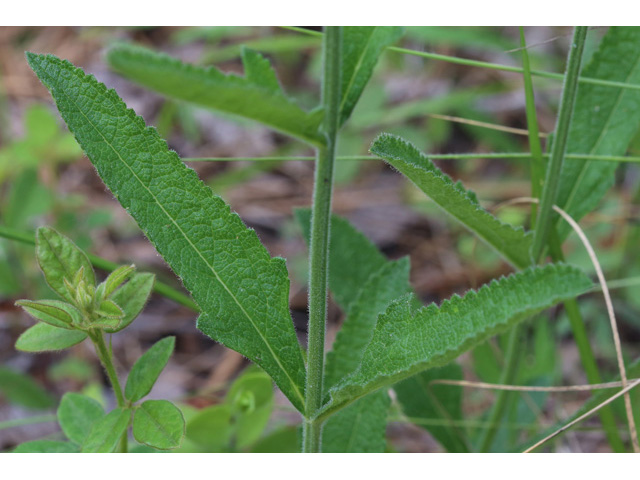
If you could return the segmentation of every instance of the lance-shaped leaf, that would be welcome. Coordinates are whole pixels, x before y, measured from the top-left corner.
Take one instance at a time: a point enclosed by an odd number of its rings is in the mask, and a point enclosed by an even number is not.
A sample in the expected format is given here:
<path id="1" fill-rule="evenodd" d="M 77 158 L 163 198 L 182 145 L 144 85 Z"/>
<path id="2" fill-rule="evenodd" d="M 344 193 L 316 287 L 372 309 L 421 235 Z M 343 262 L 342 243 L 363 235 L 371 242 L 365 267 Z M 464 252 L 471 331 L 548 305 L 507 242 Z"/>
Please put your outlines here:
<path id="1" fill-rule="evenodd" d="M 169 97 L 190 102 L 197 105 L 255 120 L 282 132 L 314 145 L 322 145 L 325 139 L 317 132 L 323 115 L 321 111 L 306 112 L 283 93 L 268 62 L 261 55 L 245 49 L 242 56 L 246 72 L 246 77 L 240 77 L 234 74 L 225 74 L 213 67 L 207 68 L 186 64 L 172 57 L 136 46 L 128 45 L 119 45 L 109 51 L 107 59 L 113 69 L 135 82 Z"/>
<path id="2" fill-rule="evenodd" d="M 67 329 L 73 329 L 72 324 L 78 324 L 81 319 L 81 313 L 74 307 L 65 302 L 57 300 L 42 300 L 38 301 L 24 300 L 18 300 L 15 305 L 21 306 L 29 315 L 38 320 L 56 327 Z"/>
<path id="3" fill-rule="evenodd" d="M 379 317 L 371 340 L 364 353 L 359 369 L 329 391 L 331 399 L 320 414 L 326 416 L 364 396 L 378 389 L 405 379 L 423 370 L 444 365 L 474 346 L 496 334 L 506 330 L 527 317 L 565 300 L 581 294 L 591 288 L 592 282 L 583 272 L 571 266 L 559 264 L 552 264 L 542 267 L 533 267 L 518 273 L 493 281 L 476 291 L 470 291 L 463 297 L 455 296 L 443 302 L 440 308 L 433 304 L 417 310 L 414 306 L 412 295 L 408 295 L 392 303 L 383 315 Z"/>
<path id="4" fill-rule="evenodd" d="M 108 333 L 114 333 L 123 329 L 130 324 L 140 313 L 151 295 L 154 285 L 155 279 L 155 275 L 148 273 L 136 273 L 130 280 L 112 294 L 111 299 L 124 311 L 124 316 L 117 327 L 113 329 L 104 329 Z"/>
<path id="5" fill-rule="evenodd" d="M 87 338 L 87 333 L 79 330 L 71 330 L 55 327 L 46 323 L 39 323 L 29 328 L 18 337 L 15 346 L 17 350 L 34 353 L 48 351 L 58 351 L 75 345 L 81 342 Z"/>
<path id="6" fill-rule="evenodd" d="M 381 134 L 373 143 L 370 150 L 374 154 L 382 158 L 408 178 L 438 205 L 498 252 L 517 268 L 524 268 L 532 263 L 529 254 L 532 238 L 530 233 L 525 233 L 521 227 L 516 227 L 503 223 L 480 206 L 474 193 L 464 188 L 460 182 L 455 183 L 414 146 L 401 138 L 388 134 Z"/>
<path id="7" fill-rule="evenodd" d="M 391 45 L 399 39 L 403 33 L 402 28 L 390 26 L 344 26 L 343 31 L 341 66 L 341 91 L 342 95 L 339 120 L 341 125 L 349 118 L 371 76 L 380 55 L 386 47 Z"/>
<path id="8" fill-rule="evenodd" d="M 624 155 L 631 141 L 640 128 L 640 90 L 616 88 L 610 86 L 581 83 L 578 89 L 566 152 L 573 153 L 603 155 Z M 592 161 L 564 159 L 556 203 L 577 220 L 596 207 L 614 183 L 614 173 L 618 165 L 614 162 Z M 590 62 L 580 75 L 587 77 L 640 85 L 640 29 L 636 27 L 610 27 Z M 571 230 L 568 224 L 560 219 L 557 229 L 564 238 Z"/>
<path id="9" fill-rule="evenodd" d="M 125 105 L 115 92 L 71 64 L 53 56 L 28 53 L 27 57 L 32 68 L 51 92 L 64 119 L 105 183 L 137 222 L 158 251 L 181 279 L 203 312 L 197 326 L 207 335 L 246 356 L 264 369 L 296 407 L 302 411 L 305 373 L 302 355 L 291 319 L 288 302 L 289 282 L 284 259 L 271 257 L 253 230 L 248 229 L 224 201 L 203 184 L 192 169 L 187 168 L 175 152 L 170 150 L 154 129 L 146 127 L 144 121 Z"/>
<path id="10" fill-rule="evenodd" d="M 163 369 L 164 369 L 174 349 L 175 343 L 175 337 L 166 337 L 156 343 L 150 348 L 135 362 L 127 379 L 125 390 L 125 396 L 130 402 L 134 403 L 141 399 L 149 393 Z"/>

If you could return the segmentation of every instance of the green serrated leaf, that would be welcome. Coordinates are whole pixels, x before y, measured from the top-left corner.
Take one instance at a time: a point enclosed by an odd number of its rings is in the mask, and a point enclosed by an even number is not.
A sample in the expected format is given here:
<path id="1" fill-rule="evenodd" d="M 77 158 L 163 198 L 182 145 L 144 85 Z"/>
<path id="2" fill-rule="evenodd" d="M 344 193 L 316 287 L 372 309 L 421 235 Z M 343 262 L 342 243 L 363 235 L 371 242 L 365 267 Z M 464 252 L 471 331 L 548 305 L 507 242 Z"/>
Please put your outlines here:
<path id="1" fill-rule="evenodd" d="M 624 155 L 630 143 L 640 128 L 640 91 L 631 89 L 617 89 L 604 85 L 581 83 L 578 89 L 567 145 L 567 153 L 605 155 Z M 596 206 L 615 182 L 614 173 L 619 163 L 611 162 L 564 159 L 556 203 L 577 221 Z M 581 76 L 631 84 L 640 84 L 640 29 L 636 27 L 610 27 L 588 65 L 583 69 Z M 572 230 L 566 222 L 558 220 L 558 233 L 564 238 Z"/>
<path id="2" fill-rule="evenodd" d="M 111 298 L 123 311 L 124 315 L 119 324 L 116 328 L 105 328 L 106 333 L 114 333 L 123 329 L 132 323 L 144 308 L 152 292 L 155 281 L 155 275 L 148 273 L 135 273 L 129 281 L 113 293 Z"/>
<path id="3" fill-rule="evenodd" d="M 463 297 L 455 296 L 445 301 L 438 307 L 433 304 L 416 310 L 412 294 L 408 295 L 392 303 L 385 313 L 379 317 L 371 340 L 364 353 L 359 369 L 329 391 L 331 401 L 324 407 L 321 415 L 325 416 L 378 389 L 405 379 L 423 370 L 445 365 L 465 351 L 494 335 L 508 329 L 518 322 L 559 302 L 580 295 L 592 287 L 592 283 L 582 271 L 568 265 L 552 264 L 542 267 L 532 267 L 521 272 L 493 281 L 476 291 L 470 291 Z"/>
<path id="4" fill-rule="evenodd" d="M 394 385 L 394 389 L 403 411 L 410 421 L 430 432 L 439 443 L 449 452 L 465 453 L 469 451 L 465 432 L 452 422 L 462 420 L 462 388 L 457 386 L 429 384 L 435 380 L 463 380 L 462 368 L 456 363 L 451 363 L 443 367 L 431 369 L 420 373 Z"/>
<path id="5" fill-rule="evenodd" d="M 127 430 L 131 416 L 131 410 L 120 408 L 116 408 L 105 416 L 95 422 L 94 423 L 82 447 L 82 453 L 106 453 L 113 452 L 117 446 L 122 436 Z"/>
<path id="6" fill-rule="evenodd" d="M 344 409 L 338 412 L 326 421 L 322 434 L 322 452 L 327 453 L 384 453 L 386 445 L 386 435 L 387 415 L 391 399 L 386 391 L 380 391 L 359 399 Z"/>
<path id="7" fill-rule="evenodd" d="M 247 229 L 238 216 L 231 213 L 228 206 L 199 180 L 195 172 L 185 166 L 153 129 L 146 128 L 143 120 L 127 109 L 117 94 L 69 63 L 55 57 L 28 53 L 29 64 L 52 94 L 63 117 L 103 179 L 184 283 L 203 312 L 198 322 L 198 328 L 211 337 L 246 356 L 264 369 L 299 410 L 303 409 L 305 370 L 301 352 L 290 315 L 288 301 L 289 283 L 284 259 L 271 257 L 259 241 L 254 231 Z M 214 91 L 208 87 L 197 94 L 209 95 Z M 181 84 L 180 90 L 190 91 Z M 186 73 L 199 70 L 184 69 Z"/>
<path id="8" fill-rule="evenodd" d="M 48 393 L 29 376 L 12 370 L 8 368 L 0 366 L 0 394 L 10 403 L 19 405 L 31 409 L 45 409 L 51 407 L 55 402 L 49 393 Z"/>
<path id="9" fill-rule="evenodd" d="M 142 403 L 135 411 L 133 418 L 133 432 L 135 439 L 139 442 L 149 446 L 163 450 L 173 449 L 179 447 L 185 432 L 185 421 L 181 412 L 175 405 L 168 401 L 164 400 L 149 400 Z"/>
<path id="10" fill-rule="evenodd" d="M 324 138 L 317 132 L 323 115 L 320 111 L 306 112 L 284 95 L 280 88 L 274 89 L 272 74 L 256 82 L 256 73 L 265 71 L 265 59 L 249 50 L 244 50 L 243 61 L 249 67 L 246 78 L 231 74 L 226 75 L 213 67 L 207 68 L 186 64 L 169 56 L 131 45 L 119 45 L 109 51 L 107 59 L 113 69 L 138 83 L 169 97 L 190 102 L 205 107 L 255 120 L 282 132 L 314 145 L 324 145 Z"/>
<path id="11" fill-rule="evenodd" d="M 341 98 L 339 124 L 344 124 L 351 114 L 371 76 L 380 55 L 384 49 L 397 41 L 402 35 L 403 31 L 401 27 L 383 26 L 344 26 L 343 31 L 341 66 Z"/>
<path id="12" fill-rule="evenodd" d="M 282 93 L 276 74 L 269 60 L 256 51 L 242 46 L 242 60 L 245 71 L 245 77 L 248 82 L 262 87 L 272 91 Z"/>
<path id="13" fill-rule="evenodd" d="M 58 351 L 75 345 L 81 342 L 87 338 L 87 334 L 79 330 L 69 330 L 55 327 L 45 323 L 38 323 L 28 329 L 20 335 L 15 344 L 16 349 L 21 351 L 30 352 Z"/>
<path id="14" fill-rule="evenodd" d="M 13 450 L 13 453 L 79 453 L 79 447 L 70 442 L 47 440 L 36 440 L 21 444 Z"/>
<path id="15" fill-rule="evenodd" d="M 503 223 L 480 206 L 474 193 L 464 188 L 459 182 L 455 183 L 439 169 L 422 153 L 413 145 L 398 137 L 388 134 L 380 134 L 372 144 L 370 151 L 383 159 L 406 176 L 437 204 L 490 246 L 516 267 L 525 268 L 532 263 L 529 254 L 533 235 L 527 233 L 520 227 L 516 227 Z"/>
<path id="16" fill-rule="evenodd" d="M 104 417 L 105 413 L 101 405 L 95 400 L 85 395 L 73 392 L 68 392 L 62 398 L 59 407 L 57 411 L 58 421 L 62 430 L 71 441 L 79 445 L 83 445 L 89 434 L 94 423 Z"/>
<path id="17" fill-rule="evenodd" d="M 383 313 L 392 301 L 411 291 L 409 283 L 409 262 L 408 257 L 395 262 L 388 262 L 379 270 L 370 276 L 350 305 L 344 322 L 336 337 L 331 351 L 327 353 L 324 385 L 326 390 L 330 389 L 346 376 L 352 373 L 358 368 L 365 350 L 371 339 L 378 316 Z"/>
<path id="18" fill-rule="evenodd" d="M 66 329 L 73 329 L 72 324 L 78 324 L 81 319 L 81 313 L 74 307 L 65 302 L 54 300 L 42 300 L 38 301 L 24 300 L 20 300 L 15 303 L 21 307 L 31 316 L 36 319 L 53 326 Z"/>
<path id="19" fill-rule="evenodd" d="M 68 238 L 49 227 L 40 227 L 36 233 L 36 254 L 38 262 L 47 283 L 56 293 L 66 300 L 72 303 L 76 300 L 65 287 L 64 280 L 72 281 L 80 270 L 83 269 L 82 278 L 86 285 L 95 285 L 95 275 L 90 262 L 85 253 L 81 250 Z"/>
<path id="20" fill-rule="evenodd" d="M 170 336 L 163 339 L 157 342 L 140 357 L 133 366 L 127 379 L 125 390 L 125 396 L 131 403 L 136 402 L 144 397 L 150 392 L 158 377 L 166 365 L 174 349 L 175 343 L 175 337 Z"/>

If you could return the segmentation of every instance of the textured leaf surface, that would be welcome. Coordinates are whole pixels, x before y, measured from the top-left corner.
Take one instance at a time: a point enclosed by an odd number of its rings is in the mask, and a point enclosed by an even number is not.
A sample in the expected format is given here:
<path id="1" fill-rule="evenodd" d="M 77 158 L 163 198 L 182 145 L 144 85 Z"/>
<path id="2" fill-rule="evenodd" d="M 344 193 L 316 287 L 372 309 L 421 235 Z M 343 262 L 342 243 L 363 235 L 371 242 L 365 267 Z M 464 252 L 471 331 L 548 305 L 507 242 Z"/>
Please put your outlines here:
<path id="1" fill-rule="evenodd" d="M 174 405 L 170 402 L 165 400 L 149 400 L 144 402 L 136 409 L 133 419 L 133 432 L 135 439 L 139 442 L 152 447 L 164 450 L 173 449 L 179 447 L 185 432 L 185 422 L 181 411 Z"/>
<path id="2" fill-rule="evenodd" d="M 640 128 L 640 91 L 581 83 L 578 90 L 567 146 L 567 152 L 601 155 L 624 155 L 630 142 Z M 565 159 L 561 174 L 557 204 L 577 220 L 595 208 L 614 183 L 614 173 L 618 164 L 614 162 L 592 161 Z M 640 85 L 640 27 L 610 27 L 590 62 L 580 75 L 587 77 Z M 559 221 L 558 229 L 563 237 L 571 230 L 565 221 Z"/>
<path id="3" fill-rule="evenodd" d="M 20 335 L 16 342 L 15 346 L 17 350 L 28 352 L 59 351 L 75 345 L 87 338 L 87 333 L 77 330 L 71 330 L 55 327 L 45 323 L 38 323 L 28 329 Z"/>
<path id="4" fill-rule="evenodd" d="M 451 380 L 463 380 L 462 368 L 456 363 L 452 363 L 440 368 L 435 368 L 422 372 L 394 385 L 394 389 L 403 411 L 410 421 L 430 432 L 442 445 L 448 452 L 464 453 L 469 451 L 463 430 L 452 422 L 462 420 L 462 394 L 463 390 L 461 387 L 445 385 L 429 385 L 434 380 L 444 379 Z"/>
<path id="5" fill-rule="evenodd" d="M 62 398 L 57 413 L 59 423 L 63 431 L 69 440 L 79 445 L 83 444 L 89 434 L 94 423 L 104 417 L 105 413 L 102 407 L 96 400 L 81 394 L 73 392 L 68 392 Z"/>
<path id="6" fill-rule="evenodd" d="M 167 337 L 157 342 L 140 357 L 133 366 L 127 379 L 125 390 L 125 397 L 131 402 L 136 402 L 148 394 L 151 390 L 157 379 L 167 363 L 174 349 L 175 343 L 175 337 Z"/>
<path id="7" fill-rule="evenodd" d="M 364 353 L 362 363 L 357 371 L 330 390 L 331 401 L 323 410 L 326 415 L 380 388 L 390 385 L 426 369 L 445 365 L 462 353 L 492 336 L 505 330 L 527 317 L 557 303 L 585 292 L 591 287 L 592 283 L 584 273 L 570 265 L 551 265 L 533 268 L 493 281 L 476 291 L 471 291 L 463 297 L 455 296 L 443 302 L 440 308 L 433 304 L 418 310 L 414 308 L 412 295 L 408 295 L 392 303 L 385 313 L 379 317 L 371 340 Z"/>
<path id="8" fill-rule="evenodd" d="M 521 228 L 517 228 L 502 222 L 481 207 L 474 193 L 464 188 L 460 182 L 455 183 L 439 169 L 422 153 L 413 145 L 398 137 L 388 134 L 381 134 L 373 143 L 370 150 L 374 154 L 382 158 L 408 178 L 437 204 L 518 268 L 524 268 L 530 264 L 529 250 L 531 246 L 532 236 Z"/>
<path id="9" fill-rule="evenodd" d="M 246 78 L 231 74 L 226 75 L 213 67 L 205 68 L 187 64 L 163 54 L 132 45 L 120 45 L 110 50 L 107 59 L 113 69 L 140 84 L 167 96 L 224 112 L 233 114 L 261 122 L 275 129 L 315 145 L 323 145 L 324 139 L 318 132 L 322 116 L 321 111 L 306 112 L 284 95 L 277 82 L 268 61 L 252 50 L 243 50 L 243 62 L 245 66 Z"/>
<path id="10" fill-rule="evenodd" d="M 77 322 L 81 317 L 80 312 L 70 305 L 65 302 L 57 300 L 42 300 L 38 301 L 24 300 L 18 300 L 15 305 L 21 306 L 31 317 L 53 326 L 66 329 L 72 329 L 71 324 L 75 321 Z"/>
<path id="11" fill-rule="evenodd" d="M 64 283 L 65 278 L 71 283 L 79 270 L 83 270 L 82 278 L 87 285 L 95 285 L 95 275 L 91 264 L 85 253 L 81 250 L 69 239 L 51 228 L 41 226 L 36 233 L 36 254 L 38 262 L 47 283 L 56 293 L 66 300 L 73 303 L 75 300 L 68 291 Z"/>
<path id="12" fill-rule="evenodd" d="M 343 31 L 343 50 L 341 60 L 341 84 L 342 98 L 340 108 L 340 124 L 344 124 L 351 114 L 372 74 L 374 68 L 382 51 L 400 38 L 402 34 L 402 28 L 389 26 L 344 26 Z"/>
<path id="13" fill-rule="evenodd" d="M 386 446 L 386 433 L 387 415 L 391 399 L 386 391 L 379 391 L 358 400 L 348 407 L 338 412 L 327 420 L 322 432 L 322 450 L 326 453 L 383 453 Z"/>
<path id="14" fill-rule="evenodd" d="M 34 441 L 26 442 L 18 446 L 12 453 L 76 453 L 79 451 L 79 447 L 70 442 L 47 440 L 36 440 Z"/>
<path id="15" fill-rule="evenodd" d="M 248 229 L 226 204 L 199 180 L 195 172 L 184 165 L 175 152 L 170 151 L 154 129 L 146 127 L 143 120 L 126 107 L 117 94 L 69 63 L 52 56 L 28 54 L 30 65 L 52 94 L 65 121 L 97 169 L 102 179 L 137 222 L 156 248 L 182 280 L 203 312 L 197 326 L 207 335 L 248 357 L 263 368 L 298 409 L 302 410 L 305 373 L 303 359 L 290 315 L 288 302 L 289 282 L 284 259 L 271 258 L 253 230 Z"/>
<path id="16" fill-rule="evenodd" d="M 378 271 L 372 274 L 365 283 L 349 308 L 344 322 L 336 337 L 331 351 L 327 354 L 324 385 L 327 391 L 345 377 L 355 371 L 359 366 L 366 347 L 371 339 L 378 316 L 383 313 L 392 301 L 411 291 L 409 283 L 409 264 L 408 257 L 395 262 L 388 262 Z"/>
<path id="17" fill-rule="evenodd" d="M 114 451 L 123 433 L 125 433 L 128 427 L 131 415 L 131 411 L 127 409 L 116 408 L 105 416 L 94 423 L 82 447 L 82 453 L 108 453 Z"/>

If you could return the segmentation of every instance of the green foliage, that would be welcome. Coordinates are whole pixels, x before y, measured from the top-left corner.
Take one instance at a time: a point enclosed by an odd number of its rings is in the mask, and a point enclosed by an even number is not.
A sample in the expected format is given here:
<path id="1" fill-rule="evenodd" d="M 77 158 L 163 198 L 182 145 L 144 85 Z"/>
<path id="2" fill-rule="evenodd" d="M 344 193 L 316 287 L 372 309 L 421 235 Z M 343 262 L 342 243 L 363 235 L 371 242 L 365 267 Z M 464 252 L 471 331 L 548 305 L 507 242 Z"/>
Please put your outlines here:
<path id="1" fill-rule="evenodd" d="M 145 126 L 144 121 L 127 108 L 117 94 L 69 63 L 52 56 L 28 54 L 29 63 L 44 84 L 50 90 L 65 121 L 97 169 L 103 180 L 133 217 L 172 268 L 181 278 L 203 311 L 197 325 L 204 333 L 245 355 L 265 369 L 297 408 L 302 410 L 305 369 L 288 308 L 289 285 L 284 260 L 271 258 L 253 231 L 247 229 L 237 215 L 231 213 L 228 206 L 210 191 L 153 130 Z M 153 77 L 162 77 L 157 71 Z"/>
<path id="2" fill-rule="evenodd" d="M 455 183 L 431 162 L 427 157 L 411 144 L 398 137 L 382 133 L 373 143 L 370 150 L 374 154 L 382 158 L 408 178 L 444 210 L 458 220 L 467 228 L 497 251 L 516 267 L 523 268 L 532 263 L 529 254 L 531 243 L 531 234 L 525 232 L 521 227 L 517 228 L 503 223 L 481 207 L 474 193 L 464 188 L 460 182 Z"/>
<path id="3" fill-rule="evenodd" d="M 116 448 L 123 434 L 125 434 L 129 425 L 131 414 L 130 409 L 120 408 L 116 408 L 94 423 L 82 446 L 82 453 L 106 453 L 113 452 Z"/>
<path id="4" fill-rule="evenodd" d="M 181 411 L 174 405 L 170 402 L 165 400 L 148 400 L 144 402 L 135 410 L 133 418 L 133 432 L 135 439 L 139 442 L 152 447 L 163 450 L 173 449 L 179 447 L 184 435 L 185 427 L 185 422 Z"/>
<path id="5" fill-rule="evenodd" d="M 139 358 L 133 366 L 127 380 L 125 388 L 125 397 L 131 402 L 136 402 L 143 398 L 150 392 L 158 377 L 166 365 L 170 356 L 173 352 L 175 344 L 175 337 L 166 337 L 156 343 Z"/>
<path id="6" fill-rule="evenodd" d="M 20 405 L 27 408 L 40 410 L 51 407 L 54 403 L 53 398 L 40 386 L 36 383 L 27 375 L 19 373 L 5 367 L 0 367 L 0 393 L 9 403 Z"/>
<path id="7" fill-rule="evenodd" d="M 257 369 L 250 368 L 232 384 L 223 403 L 202 409 L 189 418 L 187 422 L 186 439 L 195 446 L 191 449 L 196 451 L 215 452 L 242 450 L 246 450 L 256 443 L 263 433 L 273 410 L 273 391 L 272 382 L 268 375 Z"/>
<path id="8" fill-rule="evenodd" d="M 586 275 L 573 267 L 565 265 L 550 265 L 530 269 L 493 281 L 476 291 L 471 291 L 463 297 L 455 296 L 438 307 L 432 304 L 416 311 L 411 295 L 404 296 L 391 304 L 384 314 L 379 317 L 371 341 L 365 351 L 359 369 L 330 390 L 331 401 L 324 407 L 322 415 L 327 415 L 378 389 L 395 383 L 423 370 L 444 365 L 465 351 L 494 335 L 506 330 L 525 318 L 568 298 L 572 298 L 588 290 L 592 284 Z"/>
<path id="9" fill-rule="evenodd" d="M 63 396 L 57 411 L 57 415 L 60 426 L 62 430 L 69 440 L 79 445 L 83 445 L 88 436 L 91 431 L 93 424 L 105 416 L 103 408 L 96 400 L 81 394 L 70 392 Z"/>
<path id="10" fill-rule="evenodd" d="M 449 452 L 468 452 L 469 448 L 466 442 L 466 434 L 460 427 L 450 424 L 456 421 L 462 420 L 462 390 L 459 386 L 436 385 L 429 385 L 432 381 L 441 379 L 454 380 L 463 380 L 462 368 L 457 363 L 451 363 L 443 367 L 431 369 L 420 373 L 394 385 L 394 389 L 403 412 L 414 423 L 430 432 L 434 437 Z"/>
<path id="11" fill-rule="evenodd" d="M 16 305 L 20 306 L 30 315 L 34 318 L 55 327 L 67 329 L 73 329 L 72 324 L 80 322 L 81 313 L 72 306 L 61 301 L 55 300 L 43 300 L 39 301 L 21 300 L 16 302 Z"/>
<path id="12" fill-rule="evenodd" d="M 624 155 L 631 141 L 640 128 L 640 91 L 590 84 L 580 84 L 578 91 L 566 151 L 572 153 L 615 155 Z M 614 183 L 614 173 L 618 165 L 614 162 L 589 161 L 566 159 L 563 164 L 558 191 L 557 204 L 577 221 L 594 209 Z M 583 70 L 581 76 L 633 84 L 640 84 L 640 30 L 636 27 L 609 27 L 591 61 Z M 559 221 L 557 229 L 564 239 L 571 228 L 563 221 Z"/>
<path id="13" fill-rule="evenodd" d="M 339 411 L 327 421 L 323 431 L 322 451 L 326 453 L 383 453 L 386 445 L 386 433 L 387 415 L 391 399 L 386 391 L 380 391 L 359 399 L 349 406 Z"/>
<path id="14" fill-rule="evenodd" d="M 113 293 L 111 297 L 114 303 L 120 307 L 124 314 L 118 326 L 112 329 L 108 328 L 104 330 L 108 333 L 114 333 L 127 327 L 140 314 L 152 293 L 155 281 L 155 275 L 148 273 L 135 273 L 127 282 Z"/>
<path id="15" fill-rule="evenodd" d="M 66 237 L 52 229 L 43 227 L 37 230 L 36 239 L 36 253 L 38 262 L 48 284 L 58 295 L 72 304 L 76 302 L 76 298 L 69 290 L 64 280 L 68 282 L 74 282 L 73 286 L 78 288 L 80 281 L 85 285 L 95 285 L 95 275 L 91 264 L 85 253 Z"/>
<path id="16" fill-rule="evenodd" d="M 81 342 L 87 338 L 87 333 L 79 330 L 69 330 L 55 327 L 45 323 L 38 323 L 28 329 L 20 335 L 16 342 L 15 346 L 17 350 L 34 353 L 38 352 L 53 351 L 57 351 L 65 349 L 75 345 Z"/>
<path id="17" fill-rule="evenodd" d="M 313 145 L 321 145 L 325 141 L 318 131 L 322 116 L 322 111 L 306 112 L 284 94 L 278 83 L 268 61 L 259 54 L 250 50 L 243 50 L 242 58 L 246 74 L 245 78 L 232 74 L 225 74 L 212 67 L 206 68 L 185 64 L 174 58 L 135 46 L 127 45 L 119 45 L 109 51 L 107 59 L 113 69 L 136 82 L 167 96 L 209 108 L 255 120 Z"/>
<path id="18" fill-rule="evenodd" d="M 398 27 L 376 26 L 352 26 L 343 28 L 343 35 L 341 63 L 341 85 L 342 99 L 340 104 L 339 123 L 344 124 L 351 114 L 372 74 L 374 68 L 382 51 L 399 39 L 402 34 L 402 28 Z"/>
<path id="19" fill-rule="evenodd" d="M 79 453 L 79 447 L 70 442 L 47 440 L 36 440 L 34 441 L 26 442 L 20 445 L 13 450 L 13 453 Z"/>

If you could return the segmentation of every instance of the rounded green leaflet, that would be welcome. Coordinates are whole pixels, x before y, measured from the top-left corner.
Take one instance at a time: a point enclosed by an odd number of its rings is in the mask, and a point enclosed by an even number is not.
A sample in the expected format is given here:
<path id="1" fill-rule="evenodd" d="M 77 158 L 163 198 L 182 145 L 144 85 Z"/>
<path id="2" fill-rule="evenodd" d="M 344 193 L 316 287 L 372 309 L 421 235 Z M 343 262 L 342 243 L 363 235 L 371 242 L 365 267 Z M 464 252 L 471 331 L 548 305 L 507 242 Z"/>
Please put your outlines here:
<path id="1" fill-rule="evenodd" d="M 47 284 L 59 295 L 66 300 L 73 303 L 74 299 L 64 284 L 64 278 L 71 282 L 82 268 L 82 279 L 86 285 L 95 285 L 95 274 L 87 255 L 68 238 L 49 227 L 40 227 L 36 233 L 36 252 L 38 263 L 45 277 Z"/>
<path id="2" fill-rule="evenodd" d="M 150 392 L 158 377 L 166 365 L 173 351 L 175 344 L 175 337 L 166 337 L 155 344 L 136 361 L 129 374 L 125 388 L 125 397 L 131 402 L 137 402 Z"/>
<path id="3" fill-rule="evenodd" d="M 79 393 L 69 392 L 64 395 L 60 403 L 57 413 L 59 423 L 64 433 L 70 440 L 79 445 L 83 444 L 89 434 L 94 423 L 104 416 L 104 411 L 101 405 L 95 400 Z"/>
<path id="4" fill-rule="evenodd" d="M 16 342 L 15 347 L 19 351 L 32 352 L 57 351 L 76 345 L 87 338 L 87 333 L 79 330 L 69 330 L 55 327 L 45 323 L 38 323 L 22 333 Z"/>
<path id="5" fill-rule="evenodd" d="M 135 439 L 139 442 L 152 447 L 164 450 L 176 448 L 180 446 L 185 432 L 185 421 L 181 412 L 175 405 L 168 401 L 164 400 L 149 400 L 144 402 L 136 409 L 133 419 L 133 432 Z"/>
<path id="6" fill-rule="evenodd" d="M 94 423 L 87 437 L 82 446 L 82 453 L 108 453 L 114 451 L 123 434 L 127 431 L 131 415 L 130 409 L 116 408 Z"/>

